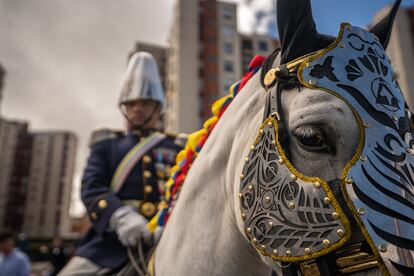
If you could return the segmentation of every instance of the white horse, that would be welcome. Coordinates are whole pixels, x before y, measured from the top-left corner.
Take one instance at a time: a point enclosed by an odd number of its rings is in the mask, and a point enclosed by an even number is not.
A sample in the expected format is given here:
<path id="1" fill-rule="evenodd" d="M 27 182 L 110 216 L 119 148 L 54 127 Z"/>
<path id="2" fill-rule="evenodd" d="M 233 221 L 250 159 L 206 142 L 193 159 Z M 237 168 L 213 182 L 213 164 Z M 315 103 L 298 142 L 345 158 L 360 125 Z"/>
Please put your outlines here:
<path id="1" fill-rule="evenodd" d="M 239 195 L 240 189 L 240 175 L 263 120 L 267 92 L 260 84 L 260 73 L 256 73 L 237 95 L 216 126 L 190 170 L 184 183 L 183 188 L 159 243 L 153 256 L 155 276 L 176 275 L 271 275 L 272 271 L 282 273 L 281 263 L 268 256 L 261 254 L 246 234 L 246 226 L 242 218 Z M 287 136 L 285 147 L 289 160 L 298 172 L 308 176 L 317 176 L 324 180 L 340 179 L 345 167 L 355 155 L 362 134 L 355 113 L 346 102 L 334 94 L 318 89 L 302 88 L 296 88 L 282 91 L 281 106 L 284 115 L 282 119 L 285 127 L 284 131 Z M 380 269 L 374 268 L 366 274 L 358 272 L 352 275 L 381 275 Z M 274 60 L 272 68 L 277 67 L 281 62 L 281 54 Z M 321 147 L 334 148 L 334 151 L 320 151 Z M 287 1 L 279 0 L 277 5 L 288 5 Z M 297 5 L 302 2 L 289 0 Z M 357 225 L 352 225 L 352 230 L 357 229 Z M 279 27 L 284 23 L 279 20 Z"/>
<path id="2" fill-rule="evenodd" d="M 268 258 L 261 257 L 244 234 L 244 228 L 240 212 L 238 195 L 240 176 L 244 162 L 261 124 L 265 103 L 266 92 L 260 85 L 258 72 L 240 92 L 226 111 L 206 143 L 187 176 L 185 184 L 155 252 L 155 275 L 270 275 L 272 269 L 279 271 L 279 266 Z M 296 89 L 283 92 L 283 108 L 287 111 L 285 121 L 289 134 L 300 125 L 313 125 L 317 123 L 332 127 L 335 131 L 337 150 L 336 156 L 323 156 L 302 151 L 295 136 L 290 139 L 291 160 L 297 169 L 307 175 L 315 175 L 316 171 L 321 178 L 332 179 L 339 177 L 345 165 L 351 158 L 358 142 L 358 127 L 351 111 L 347 105 L 336 97 L 323 91 L 304 89 L 300 93 Z"/>

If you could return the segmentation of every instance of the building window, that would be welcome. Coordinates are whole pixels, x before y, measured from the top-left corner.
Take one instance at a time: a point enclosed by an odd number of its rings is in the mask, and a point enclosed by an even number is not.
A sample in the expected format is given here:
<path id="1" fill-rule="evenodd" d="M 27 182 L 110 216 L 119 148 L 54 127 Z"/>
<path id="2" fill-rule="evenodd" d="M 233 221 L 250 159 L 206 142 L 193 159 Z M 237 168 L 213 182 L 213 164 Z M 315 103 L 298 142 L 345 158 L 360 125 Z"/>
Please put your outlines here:
<path id="1" fill-rule="evenodd" d="M 242 48 L 243 50 L 247 49 L 251 49 L 253 48 L 252 45 L 252 41 L 250 40 L 243 39 L 242 44 Z"/>
<path id="2" fill-rule="evenodd" d="M 231 54 L 233 53 L 233 44 L 229 42 L 224 42 L 223 47 L 223 49 L 224 53 Z"/>
<path id="3" fill-rule="evenodd" d="M 259 50 L 262 51 L 268 51 L 268 43 L 266 41 L 260 40 L 259 39 L 258 46 Z"/>
<path id="4" fill-rule="evenodd" d="M 224 61 L 224 66 L 223 64 L 224 71 L 229 72 L 227 73 L 232 73 L 234 70 L 234 66 L 232 61 Z"/>
<path id="5" fill-rule="evenodd" d="M 233 13 L 231 9 L 229 8 L 225 8 L 224 10 L 223 8 L 222 15 L 223 19 L 229 20 L 233 19 Z"/>
<path id="6" fill-rule="evenodd" d="M 222 35 L 225 37 L 232 37 L 234 34 L 235 33 L 233 28 L 228 26 L 223 26 L 222 29 Z"/>

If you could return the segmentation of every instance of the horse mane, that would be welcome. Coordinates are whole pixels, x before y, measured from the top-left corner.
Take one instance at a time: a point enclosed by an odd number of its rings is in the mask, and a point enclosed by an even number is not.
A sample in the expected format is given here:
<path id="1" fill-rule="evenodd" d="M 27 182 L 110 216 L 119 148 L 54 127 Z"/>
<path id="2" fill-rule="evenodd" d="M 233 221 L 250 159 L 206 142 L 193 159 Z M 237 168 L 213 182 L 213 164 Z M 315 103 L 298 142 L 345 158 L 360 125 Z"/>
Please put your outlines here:
<path id="1" fill-rule="evenodd" d="M 152 232 L 155 231 L 156 227 L 166 225 L 173 208 L 174 204 L 178 199 L 180 191 L 183 185 L 185 179 L 191 166 L 202 149 L 209 136 L 227 108 L 240 91 L 250 79 L 261 67 L 265 61 L 265 57 L 261 56 L 255 56 L 250 63 L 248 72 L 237 82 L 232 85 L 229 90 L 229 94 L 219 99 L 213 103 L 211 108 L 213 116 L 204 122 L 203 128 L 193 133 L 189 134 L 187 142 L 183 150 L 179 152 L 176 158 L 176 164 L 170 169 L 170 177 L 166 185 L 165 196 L 164 200 L 160 203 L 158 212 L 147 225 L 148 229 Z"/>

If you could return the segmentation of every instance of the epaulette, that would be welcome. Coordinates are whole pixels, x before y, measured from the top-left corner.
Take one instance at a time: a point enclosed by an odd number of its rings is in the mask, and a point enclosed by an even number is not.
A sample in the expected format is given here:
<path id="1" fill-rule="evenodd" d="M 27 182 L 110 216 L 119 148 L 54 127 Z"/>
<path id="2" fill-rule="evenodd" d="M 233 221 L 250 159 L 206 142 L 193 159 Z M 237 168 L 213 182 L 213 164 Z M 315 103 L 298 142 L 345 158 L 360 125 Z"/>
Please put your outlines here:
<path id="1" fill-rule="evenodd" d="M 101 128 L 103 129 L 98 129 L 92 132 L 89 143 L 89 147 L 91 147 L 93 145 L 103 141 L 116 138 L 122 135 L 123 131 L 109 129 L 107 128 Z"/>
<path id="2" fill-rule="evenodd" d="M 180 133 L 176 134 L 172 133 L 165 133 L 169 138 L 174 139 L 174 143 L 179 146 L 184 148 L 187 142 L 188 135 L 184 133 Z"/>

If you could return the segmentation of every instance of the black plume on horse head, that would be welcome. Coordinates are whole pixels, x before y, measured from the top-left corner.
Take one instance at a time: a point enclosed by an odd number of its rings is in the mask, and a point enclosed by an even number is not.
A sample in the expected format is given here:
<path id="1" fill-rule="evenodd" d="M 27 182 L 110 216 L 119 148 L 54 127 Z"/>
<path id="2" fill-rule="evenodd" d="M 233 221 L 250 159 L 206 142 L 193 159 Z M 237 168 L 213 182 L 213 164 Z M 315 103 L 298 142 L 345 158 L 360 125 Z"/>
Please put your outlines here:
<path id="1" fill-rule="evenodd" d="M 335 41 L 334 37 L 318 33 L 313 17 L 310 0 L 277 0 L 277 18 L 279 37 L 281 44 L 281 64 L 284 64 L 297 58 L 327 47 Z M 379 39 L 384 49 L 387 47 L 393 23 L 401 0 L 397 0 L 394 4 L 388 15 L 376 24 L 371 27 L 369 31 L 375 34 Z"/>

